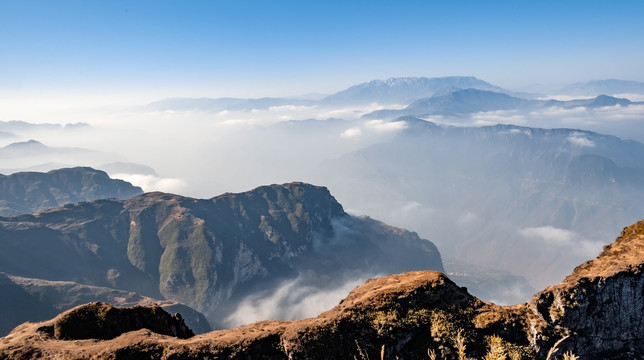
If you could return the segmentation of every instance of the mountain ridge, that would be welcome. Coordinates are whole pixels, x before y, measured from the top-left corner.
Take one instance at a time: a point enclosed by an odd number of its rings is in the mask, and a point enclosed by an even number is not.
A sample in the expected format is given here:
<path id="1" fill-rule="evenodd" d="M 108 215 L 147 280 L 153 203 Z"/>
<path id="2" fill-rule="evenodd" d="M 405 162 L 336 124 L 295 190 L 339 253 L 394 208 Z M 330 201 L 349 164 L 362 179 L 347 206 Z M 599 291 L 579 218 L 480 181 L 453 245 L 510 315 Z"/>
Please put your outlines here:
<path id="1" fill-rule="evenodd" d="M 587 358 L 614 360 L 626 358 L 637 359 L 644 350 L 644 304 L 641 295 L 644 289 L 644 220 L 625 228 L 618 238 L 595 259 L 578 266 L 561 284 L 549 287 L 535 295 L 526 303 L 505 307 L 480 301 L 441 273 L 433 271 L 417 271 L 373 279 L 356 288 L 338 305 L 314 318 L 289 322 L 281 321 L 263 321 L 233 329 L 216 331 L 183 340 L 155 334 L 144 330 L 132 331 L 112 340 L 57 341 L 41 329 L 54 325 L 57 319 L 37 324 L 25 324 L 17 328 L 0 342 L 0 357 L 13 355 L 58 358 L 82 352 L 94 356 L 111 354 L 116 360 L 137 354 L 151 356 L 170 356 L 193 359 L 209 356 L 233 359 L 261 358 L 270 359 L 333 359 L 347 357 L 394 359 L 399 358 L 423 358 L 433 352 L 442 358 L 482 358 L 488 354 L 503 354 L 507 357 L 527 359 L 560 359 L 565 353 Z"/>
<path id="2" fill-rule="evenodd" d="M 491 265 L 527 277 L 532 284 L 541 287 L 553 282 L 568 273 L 594 249 L 600 250 L 602 239 L 621 228 L 620 224 L 634 221 L 644 209 L 640 200 L 644 193 L 639 179 L 644 175 L 644 143 L 579 129 L 543 128 L 513 125 L 473 126 L 455 126 L 439 125 L 414 117 L 398 118 L 405 123 L 405 127 L 389 140 L 324 162 L 319 166 L 320 178 L 350 207 L 397 225 L 415 229 L 423 236 L 435 239 L 443 255 L 478 265 Z"/>
<path id="3" fill-rule="evenodd" d="M 236 305 L 236 301 L 253 292 L 278 286 L 282 281 L 310 274 L 326 274 L 321 277 L 308 276 L 309 284 L 323 289 L 337 285 L 349 276 L 361 276 L 431 268 L 443 270 L 440 254 L 435 246 L 415 233 L 393 227 L 369 218 L 348 215 L 326 188 L 296 182 L 287 184 L 264 186 L 243 193 L 219 195 L 210 199 L 196 199 L 158 192 L 142 194 L 126 200 L 109 199 L 69 205 L 32 214 L 0 219 L 0 270 L 13 275 L 50 280 L 66 280 L 92 285 L 131 291 L 154 298 L 175 300 L 186 304 L 205 314 L 213 326 L 220 327 L 227 308 Z"/>
<path id="4" fill-rule="evenodd" d="M 363 115 L 365 119 L 391 118 L 403 116 L 429 116 L 433 115 L 462 116 L 475 113 L 505 110 L 533 111 L 551 108 L 573 109 L 578 107 L 597 108 L 608 106 L 627 106 L 641 104 L 643 102 L 633 102 L 628 99 L 604 95 L 599 95 L 590 99 L 580 99 L 564 101 L 560 100 L 543 100 L 518 98 L 505 93 L 479 89 L 470 88 L 466 89 L 460 89 L 443 94 L 435 95 L 428 98 L 419 99 L 399 110 L 379 110 Z"/>
<path id="5" fill-rule="evenodd" d="M 53 170 L 46 173 L 38 172 L 20 172 L 9 175 L 0 175 L 0 216 L 4 216 L 30 213 L 71 203 L 94 200 L 105 198 L 114 198 L 125 199 L 143 193 L 142 189 L 122 180 L 112 179 L 103 171 L 87 167 L 77 167 Z"/>

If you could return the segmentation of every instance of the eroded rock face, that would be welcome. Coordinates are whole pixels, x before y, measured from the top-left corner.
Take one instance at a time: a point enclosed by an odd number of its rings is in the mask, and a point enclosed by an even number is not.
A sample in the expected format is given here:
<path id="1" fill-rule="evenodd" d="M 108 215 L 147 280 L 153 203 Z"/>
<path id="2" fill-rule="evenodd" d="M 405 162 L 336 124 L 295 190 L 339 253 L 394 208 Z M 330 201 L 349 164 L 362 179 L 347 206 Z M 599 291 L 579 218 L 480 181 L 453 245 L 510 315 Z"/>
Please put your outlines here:
<path id="1" fill-rule="evenodd" d="M 440 359 L 458 359 L 461 352 L 470 359 L 483 359 L 494 347 L 510 359 L 562 359 L 564 352 L 570 351 L 582 359 L 641 359 L 644 352 L 642 273 L 644 261 L 644 221 L 626 228 L 616 242 L 606 248 L 597 259 L 584 263 L 562 282 L 535 295 L 528 303 L 505 307 L 481 301 L 440 273 L 432 271 L 417 271 L 370 280 L 355 289 L 339 305 L 315 318 L 291 322 L 279 321 L 264 321 L 229 330 L 217 331 L 183 340 L 137 331 L 123 334 L 118 338 L 98 342 L 90 340 L 72 342 L 56 341 L 53 335 L 42 331 L 48 323 L 22 325 L 0 341 L 0 358 L 63 358 L 82 353 L 85 357 L 124 359 L 139 356 L 164 356 L 168 358 L 199 359 L 208 357 L 218 359 L 336 359 L 341 358 L 428 359 L 428 351 L 434 351 Z"/>
<path id="2" fill-rule="evenodd" d="M 551 287 L 534 296 L 528 305 L 535 315 L 548 324 L 534 343 L 541 355 L 546 354 L 555 342 L 562 340 L 557 346 L 558 350 L 555 355 L 570 350 L 582 358 L 595 358 L 608 359 L 635 358 L 644 352 L 644 243 L 644 220 L 625 228 L 615 242 L 605 248 L 598 258 L 580 265 L 559 285 Z"/>
<path id="3" fill-rule="evenodd" d="M 367 277 L 377 274 L 391 274 L 414 270 L 443 270 L 440 254 L 434 244 L 409 231 L 392 227 L 372 219 L 352 216 L 347 213 L 326 188 L 297 182 L 287 184 L 263 186 L 244 193 L 220 195 L 211 199 L 196 199 L 161 193 L 148 193 L 125 200 L 110 199 L 71 205 L 34 214 L 0 219 L 0 271 L 12 275 L 50 280 L 61 280 L 134 292 L 151 298 L 181 302 L 203 313 L 215 328 L 221 327 L 228 313 L 223 308 L 235 306 L 240 298 L 257 291 L 271 291 L 284 281 L 295 279 L 301 274 L 324 274 L 330 281 L 311 276 L 311 285 L 322 288 L 335 279 Z"/>

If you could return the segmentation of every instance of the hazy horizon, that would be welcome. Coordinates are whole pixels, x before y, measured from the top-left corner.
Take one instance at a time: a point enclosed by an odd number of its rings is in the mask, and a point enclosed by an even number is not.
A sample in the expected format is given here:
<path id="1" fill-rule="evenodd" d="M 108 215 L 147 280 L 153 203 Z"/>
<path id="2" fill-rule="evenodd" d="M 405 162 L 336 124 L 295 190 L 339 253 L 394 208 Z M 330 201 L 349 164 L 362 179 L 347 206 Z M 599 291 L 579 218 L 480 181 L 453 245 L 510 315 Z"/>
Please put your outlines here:
<path id="1" fill-rule="evenodd" d="M 638 1 L 603 2 L 599 1 L 536 2 L 472 1 L 443 2 L 408 1 L 389 3 L 365 1 L 348 2 L 328 1 L 317 3 L 294 1 L 194 1 L 186 3 L 167 1 L 120 1 L 100 2 L 27 0 L 0 2 L 0 120 L 22 120 L 45 122 L 48 112 L 61 117 L 90 116 L 91 112 L 80 111 L 139 104 L 170 97 L 235 97 L 248 98 L 294 96 L 310 93 L 330 94 L 362 82 L 393 77 L 417 76 L 434 77 L 458 75 L 474 76 L 510 90 L 522 89 L 533 84 L 555 85 L 609 78 L 644 81 L 643 23 L 640 18 L 644 4 Z"/>
<path id="2" fill-rule="evenodd" d="M 512 148 L 489 142 L 498 156 L 481 159 L 494 166 L 470 173 L 472 155 L 484 153 L 471 138 L 455 134 L 438 149 L 429 147 L 416 160 L 424 167 L 398 160 L 418 151 L 404 147 L 413 140 L 414 120 L 364 116 L 379 110 L 399 110 L 421 96 L 411 96 L 400 102 L 356 101 L 323 106 L 318 103 L 278 103 L 246 108 L 147 107 L 150 103 L 167 98 L 235 98 L 292 97 L 310 94 L 333 94 L 366 81 L 405 77 L 471 76 L 512 92 L 533 92 L 566 100 L 592 98 L 544 91 L 593 80 L 618 79 L 644 83 L 644 1 L 546 1 L 532 2 L 482 1 L 323 2 L 287 1 L 90 1 L 0 0 L 0 123 L 16 120 L 37 124 L 90 124 L 86 127 L 26 127 L 15 131 L 0 128 L 0 147 L 32 138 L 52 148 L 31 153 L 7 149 L 0 158 L 0 172 L 81 165 L 99 167 L 119 161 L 153 171 L 112 170 L 109 174 L 141 186 L 146 191 L 164 191 L 192 197 L 208 198 L 226 192 L 241 192 L 266 184 L 302 181 L 327 186 L 349 212 L 373 216 L 395 226 L 405 227 L 438 244 L 443 253 L 456 258 L 472 238 L 490 242 L 488 257 L 478 263 L 536 278 L 533 284 L 552 283 L 611 239 L 592 229 L 582 232 L 587 223 L 611 233 L 638 214 L 638 203 L 625 210 L 618 201 L 629 200 L 625 187 L 614 191 L 621 197 L 592 198 L 583 186 L 564 188 L 569 172 L 597 174 L 601 180 L 638 172 L 638 159 L 620 162 L 618 158 L 644 143 L 644 104 L 583 104 L 572 107 L 542 105 L 522 108 L 475 109 L 464 114 L 441 112 L 414 114 L 441 126 L 459 128 L 504 124 L 547 129 L 558 128 L 586 130 L 640 142 L 619 141 L 602 135 L 570 132 L 555 141 L 543 135 L 544 143 L 515 142 Z M 511 253 L 504 264 L 492 259 L 510 238 L 520 250 L 542 247 L 551 249 L 546 270 L 525 274 Z M 510 178 L 513 172 L 497 161 L 507 155 L 517 167 L 535 162 L 541 169 L 527 169 L 511 193 L 496 180 L 502 170 Z M 532 201 L 516 224 L 485 209 L 488 203 L 503 211 L 513 207 L 492 201 L 504 195 L 510 204 Z M 644 102 L 643 92 L 611 94 Z M 613 212 L 620 213 L 603 224 L 593 221 Z M 544 203 L 559 208 L 561 217 L 541 207 Z M 543 154 L 569 162 L 555 166 Z M 440 94 L 454 89 L 450 86 L 429 92 Z M 556 174 L 557 178 L 539 178 L 543 173 Z M 436 178 L 428 187 L 424 180 L 432 176 Z M 539 218 L 528 218 L 536 208 Z M 582 163 L 588 154 L 596 160 Z M 462 140 L 460 148 L 448 147 Z M 486 198 L 491 187 L 498 191 Z M 459 198 L 467 190 L 474 195 Z M 559 219 L 571 217 L 570 225 Z M 517 152 L 525 158 L 511 158 Z"/>

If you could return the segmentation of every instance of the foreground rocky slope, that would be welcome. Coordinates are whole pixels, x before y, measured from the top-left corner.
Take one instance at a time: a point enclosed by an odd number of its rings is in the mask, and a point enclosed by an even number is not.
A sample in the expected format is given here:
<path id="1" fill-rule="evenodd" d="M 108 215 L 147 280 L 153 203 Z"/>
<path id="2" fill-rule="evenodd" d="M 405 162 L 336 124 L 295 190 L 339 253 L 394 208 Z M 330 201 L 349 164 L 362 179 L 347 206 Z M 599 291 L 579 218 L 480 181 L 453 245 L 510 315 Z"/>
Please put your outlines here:
<path id="1" fill-rule="evenodd" d="M 249 294 L 273 289 L 286 280 L 295 278 L 306 279 L 304 285 L 325 288 L 335 286 L 347 277 L 363 277 L 426 269 L 443 270 L 440 254 L 432 243 L 411 232 L 389 226 L 368 218 L 355 217 L 347 214 L 326 188 L 300 183 L 261 187 L 245 193 L 224 195 L 202 200 L 161 193 L 148 193 L 126 200 L 110 199 L 72 205 L 35 214 L 0 219 L 0 271 L 16 276 L 55 281 L 72 281 L 76 283 L 129 291 L 153 298 L 179 301 L 203 313 L 214 327 L 218 326 L 240 299 Z"/>
<path id="2" fill-rule="evenodd" d="M 562 359 L 564 352 L 571 351 L 582 359 L 641 359 L 644 351 L 644 220 L 626 228 L 614 243 L 606 247 L 597 259 L 582 264 L 559 285 L 548 288 L 534 296 L 528 303 L 503 308 L 474 298 L 442 274 L 434 271 L 417 271 L 370 280 L 356 289 L 336 307 L 316 318 L 291 322 L 268 321 L 256 323 L 231 330 L 217 331 L 183 340 L 143 330 L 132 331 L 110 340 L 99 341 L 93 340 L 60 341 L 49 330 L 64 314 L 48 322 L 22 325 L 0 341 L 0 359 L 73 357 L 103 359 L 155 358 L 174 359 L 327 359 L 350 358 L 418 359 L 427 358 L 432 351 L 441 359 L 456 359 L 461 355 L 478 359 L 495 352 L 500 358 L 521 359 Z"/>
<path id="3" fill-rule="evenodd" d="M 126 199 L 142 193 L 142 189 L 122 180 L 111 179 L 105 172 L 86 167 L 76 167 L 53 170 L 46 173 L 38 172 L 21 172 L 8 175 L 0 175 L 0 216 L 6 216 L 31 213 L 45 209 L 59 207 L 66 204 L 108 198 Z"/>

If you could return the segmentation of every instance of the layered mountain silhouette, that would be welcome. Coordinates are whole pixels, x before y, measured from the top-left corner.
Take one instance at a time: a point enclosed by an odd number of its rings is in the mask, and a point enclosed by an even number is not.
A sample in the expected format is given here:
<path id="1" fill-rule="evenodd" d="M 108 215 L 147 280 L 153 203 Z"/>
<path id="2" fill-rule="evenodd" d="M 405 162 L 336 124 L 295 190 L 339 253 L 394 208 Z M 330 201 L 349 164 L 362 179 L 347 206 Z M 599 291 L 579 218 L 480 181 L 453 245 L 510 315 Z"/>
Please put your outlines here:
<path id="1" fill-rule="evenodd" d="M 31 123 L 23 121 L 15 120 L 10 121 L 0 121 L 0 131 L 5 131 L 15 133 L 21 133 L 27 131 L 37 130 L 41 131 L 44 130 L 49 131 L 53 130 L 72 129 L 87 128 L 91 126 L 86 123 L 74 123 L 63 125 L 59 124 L 47 123 Z"/>
<path id="2" fill-rule="evenodd" d="M 263 98 L 253 99 L 231 98 L 172 98 L 160 100 L 147 105 L 144 110 L 153 111 L 192 111 L 196 110 L 205 111 L 236 111 L 265 110 L 271 107 L 288 105 L 301 106 L 336 107 L 369 105 L 374 103 L 387 104 L 408 104 L 416 100 L 458 89 L 471 88 L 500 92 L 509 92 L 501 88 L 474 77 L 462 76 L 451 76 L 434 78 L 418 77 L 392 78 L 385 80 L 375 80 L 355 85 L 319 100 L 314 100 L 295 98 Z"/>
<path id="3" fill-rule="evenodd" d="M 31 213 L 50 208 L 55 208 L 67 204 L 109 198 L 126 199 L 142 193 L 142 189 L 124 181 L 110 178 L 105 172 L 86 167 L 78 167 L 53 170 L 46 173 L 38 172 L 22 172 L 9 175 L 0 175 L 0 216 L 6 216 Z"/>
<path id="4" fill-rule="evenodd" d="M 559 89 L 552 91 L 557 94 L 566 94 L 576 96 L 595 96 L 603 94 L 611 95 L 626 94 L 644 94 L 644 83 L 635 81 L 631 81 L 612 79 L 607 79 L 605 80 L 598 80 L 571 84 Z"/>
<path id="5" fill-rule="evenodd" d="M 125 359 L 138 357 L 155 358 L 162 357 L 192 359 L 212 357 L 234 359 L 262 358 L 267 359 L 307 359 L 374 358 L 386 359 L 439 357 L 443 359 L 472 358 L 560 359 L 573 356 L 583 359 L 639 359 L 644 348 L 644 276 L 644 220 L 624 229 L 619 237 L 594 260 L 580 264 L 562 283 L 539 292 L 526 303 L 505 307 L 481 301 L 440 273 L 432 271 L 417 271 L 370 280 L 353 290 L 339 305 L 315 318 L 291 322 L 264 321 L 233 329 L 213 332 L 181 340 L 190 333 L 182 327 L 178 315 L 173 318 L 156 308 L 113 309 L 106 304 L 91 304 L 73 309 L 49 321 L 19 326 L 0 342 L 0 356 L 26 358 L 49 358 L 77 355 Z M 77 331 L 84 328 L 90 329 L 94 339 L 86 340 L 88 334 Z M 110 326 L 110 319 L 132 319 L 139 321 L 119 321 Z"/>
<path id="6" fill-rule="evenodd" d="M 590 99 L 582 99 L 565 101 L 555 100 L 539 100 L 514 97 L 505 93 L 476 89 L 461 89 L 444 94 L 441 94 L 415 101 L 403 109 L 397 110 L 380 110 L 364 115 L 366 119 L 393 118 L 408 115 L 423 116 L 438 115 L 459 116 L 468 115 L 473 113 L 503 110 L 533 111 L 554 108 L 570 109 L 579 107 L 594 108 L 619 105 L 626 106 L 637 104 L 627 99 L 604 95 L 600 95 Z"/>
<path id="7" fill-rule="evenodd" d="M 276 288 L 284 281 L 295 278 L 308 279 L 303 285 L 330 288 L 350 277 L 361 277 L 424 269 L 443 270 L 440 254 L 433 244 L 412 232 L 388 226 L 373 219 L 348 215 L 326 188 L 299 183 L 265 186 L 245 193 L 224 195 L 202 200 L 161 193 L 148 193 L 125 200 L 110 199 L 74 204 L 29 215 L 0 218 L 0 271 L 13 276 L 54 281 L 71 281 L 82 284 L 131 291 L 150 298 L 179 301 L 205 314 L 214 326 L 220 326 L 238 300 L 249 294 Z"/>
<path id="8" fill-rule="evenodd" d="M 599 99 L 583 99 L 567 101 L 549 100 L 537 100 L 538 94 L 514 92 L 470 76 L 428 77 L 404 77 L 375 80 L 358 84 L 318 100 L 295 98 L 258 98 L 254 99 L 234 98 L 168 98 L 148 104 L 144 109 L 150 111 L 237 111 L 266 110 L 272 107 L 287 106 L 314 106 L 324 108 L 328 107 L 332 108 L 371 105 L 375 103 L 383 105 L 407 105 L 406 109 L 397 111 L 385 110 L 368 115 L 369 118 L 429 114 L 462 114 L 483 111 L 511 109 L 531 110 L 549 107 L 562 107 L 567 108 L 580 106 L 593 107 L 621 105 L 625 106 L 631 104 L 627 99 L 615 98 L 610 95 L 637 94 L 644 94 L 644 83 L 619 80 L 603 80 L 572 84 L 560 89 L 551 90 L 553 94 L 585 97 L 591 96 Z"/>
<path id="9" fill-rule="evenodd" d="M 328 185 L 351 208 L 397 225 L 413 229 L 435 241 L 445 256 L 468 263 L 498 267 L 527 277 L 533 285 L 544 286 L 565 275 L 577 263 L 600 248 L 602 239 L 621 228 L 619 224 L 635 221 L 644 211 L 644 189 L 640 180 L 644 174 L 644 144 L 592 132 L 572 129 L 545 129 L 507 125 L 476 127 L 458 127 L 440 126 L 411 116 L 396 120 L 404 123 L 403 130 L 389 140 L 322 163 L 316 178 Z"/>
<path id="10" fill-rule="evenodd" d="M 33 139 L 31 140 L 12 143 L 0 148 L 0 158 L 2 158 L 2 166 L 0 172 L 5 173 L 9 173 L 32 170 L 37 171 L 48 171 L 57 169 L 61 167 L 71 167 L 80 165 L 97 167 L 106 163 L 123 162 L 126 158 L 117 154 L 76 147 L 52 147 Z"/>
<path id="11" fill-rule="evenodd" d="M 452 76 L 448 77 L 429 78 L 421 77 L 397 78 L 392 78 L 385 80 L 375 80 L 359 84 L 325 98 L 321 101 L 323 104 L 340 106 L 355 105 L 362 105 L 374 103 L 387 104 L 408 104 L 416 100 L 432 96 L 436 94 L 457 89 L 475 89 L 500 92 L 506 92 L 508 91 L 488 83 L 475 77 L 457 76 Z"/>

